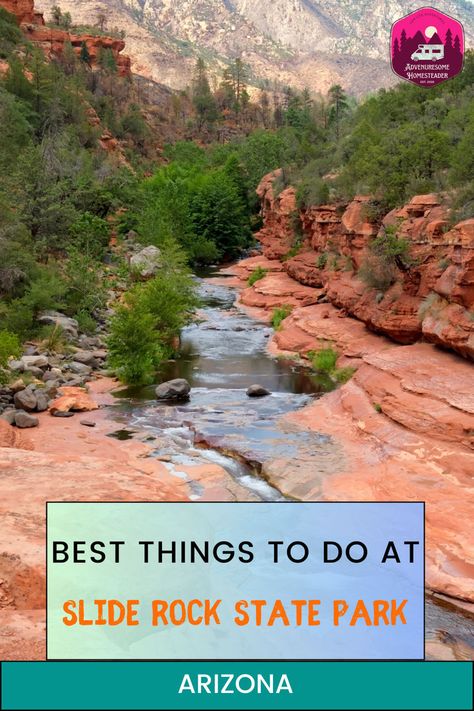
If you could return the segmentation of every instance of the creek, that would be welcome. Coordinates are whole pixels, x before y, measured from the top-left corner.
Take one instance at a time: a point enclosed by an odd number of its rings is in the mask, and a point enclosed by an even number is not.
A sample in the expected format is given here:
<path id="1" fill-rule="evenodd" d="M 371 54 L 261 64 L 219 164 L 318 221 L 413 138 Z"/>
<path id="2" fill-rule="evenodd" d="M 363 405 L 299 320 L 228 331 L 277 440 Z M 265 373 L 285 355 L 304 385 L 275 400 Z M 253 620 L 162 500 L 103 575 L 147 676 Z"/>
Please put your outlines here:
<path id="1" fill-rule="evenodd" d="M 266 347 L 273 329 L 251 317 L 235 305 L 236 289 L 226 285 L 223 273 L 208 272 L 197 279 L 203 306 L 197 321 L 182 330 L 180 353 L 176 359 L 169 362 L 160 374 L 161 379 L 186 378 L 193 389 L 190 402 L 173 405 L 156 401 L 153 387 L 121 389 L 117 394 L 117 403 L 112 409 L 112 415 L 121 427 L 113 434 L 121 439 L 138 436 L 151 444 L 153 456 L 158 457 L 172 475 L 187 482 L 194 500 L 200 500 L 205 489 L 200 482 L 191 480 L 186 467 L 212 463 L 219 465 L 227 472 L 235 487 L 230 493 L 237 500 L 282 501 L 285 497 L 265 478 L 273 465 L 297 475 L 298 470 L 314 473 L 315 495 L 317 499 L 318 483 L 331 473 L 331 465 L 342 453 L 327 435 L 304 431 L 281 420 L 282 415 L 302 408 L 334 386 L 328 377 L 311 373 L 303 365 L 287 360 L 270 357 Z M 474 643 L 472 636 L 472 617 L 448 603 L 427 595 L 425 617 L 428 657 L 463 659 L 472 658 Z M 271 396 L 249 399 L 245 390 L 255 382 L 271 391 Z"/>

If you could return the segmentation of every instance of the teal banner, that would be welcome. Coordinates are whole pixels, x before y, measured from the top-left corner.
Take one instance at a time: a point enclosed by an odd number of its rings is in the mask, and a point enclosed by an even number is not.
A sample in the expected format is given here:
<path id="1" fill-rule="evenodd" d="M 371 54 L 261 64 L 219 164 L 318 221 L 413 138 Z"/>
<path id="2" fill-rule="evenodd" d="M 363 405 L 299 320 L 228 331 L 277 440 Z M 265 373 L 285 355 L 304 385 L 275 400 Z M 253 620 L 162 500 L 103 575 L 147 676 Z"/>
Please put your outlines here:
<path id="1" fill-rule="evenodd" d="M 2 710 L 72 709 L 132 709 L 136 711 L 148 709 L 350 709 L 472 709 L 472 664 L 465 662 L 170 662 L 10 662 L 2 663 Z"/>

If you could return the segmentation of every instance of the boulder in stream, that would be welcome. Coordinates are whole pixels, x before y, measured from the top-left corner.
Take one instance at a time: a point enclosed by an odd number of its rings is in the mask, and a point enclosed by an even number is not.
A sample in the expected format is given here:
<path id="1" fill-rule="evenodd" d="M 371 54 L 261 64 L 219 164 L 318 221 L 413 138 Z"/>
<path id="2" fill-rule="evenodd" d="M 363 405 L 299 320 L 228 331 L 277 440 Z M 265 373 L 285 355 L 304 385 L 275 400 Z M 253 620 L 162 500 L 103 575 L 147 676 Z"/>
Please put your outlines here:
<path id="1" fill-rule="evenodd" d="M 253 384 L 248 388 L 246 392 L 249 397 L 261 397 L 270 395 L 270 391 L 258 384 Z"/>
<path id="2" fill-rule="evenodd" d="M 189 399 L 191 388 L 187 380 L 180 378 L 179 378 L 161 383 L 155 390 L 156 396 L 158 400 L 174 400 L 181 401 Z"/>

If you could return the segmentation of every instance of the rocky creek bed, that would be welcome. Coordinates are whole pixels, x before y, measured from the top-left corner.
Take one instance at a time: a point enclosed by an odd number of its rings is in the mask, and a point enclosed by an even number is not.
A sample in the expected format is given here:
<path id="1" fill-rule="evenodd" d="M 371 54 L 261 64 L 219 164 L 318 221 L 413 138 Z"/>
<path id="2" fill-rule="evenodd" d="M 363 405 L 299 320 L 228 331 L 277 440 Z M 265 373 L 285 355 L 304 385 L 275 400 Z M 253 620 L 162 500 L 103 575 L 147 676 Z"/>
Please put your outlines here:
<path id="1" fill-rule="evenodd" d="M 183 330 L 180 356 L 161 372 L 162 379 L 186 378 L 192 386 L 190 402 L 178 404 L 156 403 L 153 387 L 139 390 L 121 389 L 115 393 L 116 403 L 108 411 L 120 427 L 109 434 L 120 439 L 139 438 L 151 448 L 150 456 L 159 458 L 173 478 L 187 483 L 192 500 L 209 500 L 208 493 L 200 480 L 193 481 L 192 467 L 213 463 L 224 469 L 237 485 L 232 494 L 235 500 L 289 501 L 299 498 L 296 488 L 288 499 L 275 484 L 277 469 L 280 476 L 307 481 L 309 471 L 312 476 L 312 495 L 308 498 L 306 485 L 300 498 L 322 499 L 323 483 L 344 454 L 337 440 L 326 434 L 300 427 L 293 416 L 316 401 L 331 386 L 326 377 L 314 374 L 295 361 L 269 356 L 267 346 L 273 330 L 267 325 L 253 318 L 235 304 L 237 295 L 234 281 L 225 281 L 222 274 L 211 274 L 199 281 L 203 307 L 198 321 Z M 426 627 L 427 653 L 430 658 L 467 659 L 473 655 L 473 623 L 471 614 L 455 607 L 449 602 L 429 595 L 426 604 Z M 246 388 L 253 383 L 259 383 L 272 393 L 264 398 L 248 398 Z"/>

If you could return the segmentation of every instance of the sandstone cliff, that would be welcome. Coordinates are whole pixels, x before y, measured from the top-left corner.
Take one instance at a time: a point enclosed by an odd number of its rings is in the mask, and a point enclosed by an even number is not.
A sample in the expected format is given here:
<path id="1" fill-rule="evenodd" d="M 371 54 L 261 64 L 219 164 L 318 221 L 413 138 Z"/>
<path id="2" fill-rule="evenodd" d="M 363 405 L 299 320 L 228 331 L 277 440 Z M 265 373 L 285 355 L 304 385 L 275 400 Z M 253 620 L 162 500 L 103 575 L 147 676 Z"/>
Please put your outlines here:
<path id="1" fill-rule="evenodd" d="M 118 72 L 121 76 L 129 76 L 131 72 L 131 61 L 129 56 L 121 54 L 126 45 L 123 40 L 117 38 L 105 36 L 98 36 L 86 33 L 80 34 L 75 34 L 57 27 L 50 27 L 45 24 L 43 14 L 35 9 L 34 0 L 0 0 L 0 5 L 17 18 L 19 24 L 27 39 L 42 49 L 48 57 L 60 57 L 63 53 L 65 44 L 69 42 L 78 56 L 84 42 L 87 47 L 90 58 L 90 62 L 93 69 L 98 65 L 101 50 L 111 50 L 117 66 Z"/>
<path id="2" fill-rule="evenodd" d="M 288 496 L 304 500 L 424 501 L 426 506 L 426 578 L 428 589 L 473 603 L 472 576 L 474 560 L 472 473 L 474 469 L 474 407 L 473 378 L 474 338 L 473 299 L 474 219 L 449 227 L 447 211 L 435 195 L 416 196 L 406 206 L 385 216 L 380 227 L 367 219 L 368 196 L 360 196 L 347 205 L 326 205 L 297 212 L 294 188 L 288 188 L 275 198 L 273 191 L 274 173 L 263 178 L 258 190 L 262 203 L 264 226 L 257 236 L 263 247 L 263 255 L 255 255 L 232 268 L 241 288 L 240 303 L 268 322 L 274 308 L 287 304 L 293 309 L 274 334 L 268 349 L 275 354 L 306 358 L 309 353 L 329 346 L 338 352 L 337 367 L 351 366 L 355 372 L 349 382 L 316 400 L 308 407 L 285 417 L 287 427 L 306 428 L 327 436 L 340 453 L 337 461 L 322 456 L 317 466 L 293 465 L 292 460 L 274 460 L 264 467 L 263 475 Z M 395 282 L 384 292 L 370 288 L 356 274 L 378 230 L 395 223 L 398 232 L 409 241 L 409 261 L 395 270 Z M 247 279 L 257 266 L 265 270 L 263 277 L 248 287 Z M 295 226 L 301 225 L 299 252 L 295 246 Z"/>
<path id="3" fill-rule="evenodd" d="M 294 188 L 288 188 L 275 198 L 273 194 L 273 174 L 264 178 L 258 189 L 262 202 L 264 227 L 257 236 L 264 248 L 264 255 L 272 259 L 283 257 L 289 253 L 295 241 L 294 224 L 300 219 L 303 238 L 298 253 L 282 263 L 287 274 L 302 284 L 323 289 L 325 299 L 346 313 L 364 322 L 368 328 L 403 344 L 424 340 L 451 349 L 474 361 L 474 219 L 467 220 L 450 227 L 448 210 L 434 194 L 416 196 L 404 207 L 388 213 L 379 225 L 369 220 L 370 196 L 357 196 L 348 205 L 324 205 L 297 212 Z M 405 264 L 394 265 L 394 283 L 386 290 L 371 288 L 362 280 L 358 272 L 368 253 L 370 241 L 389 226 L 393 227 L 399 237 L 407 241 L 409 246 Z"/>

